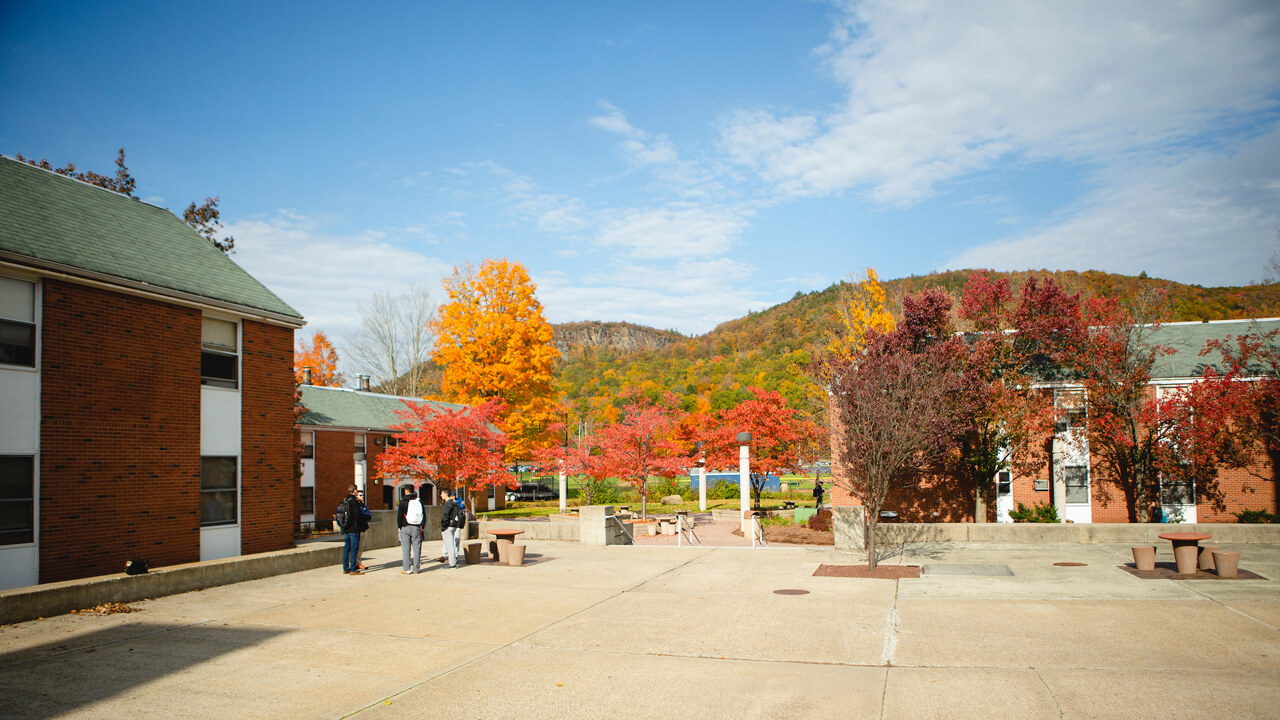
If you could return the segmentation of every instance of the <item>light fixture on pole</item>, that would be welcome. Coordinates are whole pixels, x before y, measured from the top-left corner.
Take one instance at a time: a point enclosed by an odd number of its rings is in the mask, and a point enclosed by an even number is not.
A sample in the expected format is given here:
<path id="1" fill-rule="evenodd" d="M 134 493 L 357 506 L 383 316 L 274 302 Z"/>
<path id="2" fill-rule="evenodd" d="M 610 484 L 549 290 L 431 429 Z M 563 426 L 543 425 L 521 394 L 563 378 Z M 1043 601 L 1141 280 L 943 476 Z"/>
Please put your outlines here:
<path id="1" fill-rule="evenodd" d="M 749 447 L 752 437 L 751 432 L 740 432 L 736 435 L 740 446 L 739 455 L 739 471 L 741 527 L 744 537 L 750 537 L 751 527 L 748 510 L 750 509 L 749 494 L 750 470 Z"/>

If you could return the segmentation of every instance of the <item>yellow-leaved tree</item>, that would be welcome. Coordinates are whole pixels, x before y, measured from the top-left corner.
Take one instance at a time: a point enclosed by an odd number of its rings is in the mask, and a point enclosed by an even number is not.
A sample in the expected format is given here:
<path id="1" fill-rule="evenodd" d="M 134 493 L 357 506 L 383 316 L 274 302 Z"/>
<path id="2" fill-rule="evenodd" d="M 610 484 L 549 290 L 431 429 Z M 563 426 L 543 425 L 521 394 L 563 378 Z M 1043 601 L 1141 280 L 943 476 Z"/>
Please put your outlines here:
<path id="1" fill-rule="evenodd" d="M 886 294 L 874 269 L 867 268 L 866 279 L 856 282 L 841 283 L 840 299 L 837 305 L 837 320 L 834 330 L 829 333 L 826 351 L 834 359 L 850 359 L 865 347 L 868 334 L 872 331 L 883 333 L 893 332 L 896 323 L 886 306 Z"/>
<path id="2" fill-rule="evenodd" d="M 530 458 L 532 450 L 549 442 L 549 427 L 558 420 L 554 392 L 554 364 L 559 354 L 552 343 L 553 331 L 535 294 L 536 288 L 523 264 L 505 259 L 487 259 L 476 269 L 469 265 L 457 269 L 443 284 L 450 301 L 439 307 L 434 326 L 437 334 L 433 352 L 434 360 L 443 367 L 442 394 L 446 400 L 473 405 L 496 398 L 505 404 L 497 422 L 508 438 L 506 455 L 509 463 Z"/>

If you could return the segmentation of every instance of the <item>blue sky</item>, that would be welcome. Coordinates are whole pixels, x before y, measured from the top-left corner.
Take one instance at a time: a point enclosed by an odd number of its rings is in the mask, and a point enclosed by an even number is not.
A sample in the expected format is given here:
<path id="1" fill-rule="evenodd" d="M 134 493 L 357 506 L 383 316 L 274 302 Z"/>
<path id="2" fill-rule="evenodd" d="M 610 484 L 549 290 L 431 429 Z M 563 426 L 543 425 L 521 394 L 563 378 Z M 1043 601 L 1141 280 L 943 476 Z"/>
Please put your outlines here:
<path id="1" fill-rule="evenodd" d="M 362 300 L 418 284 L 441 298 L 440 279 L 460 263 L 505 255 L 529 266 L 550 321 L 624 320 L 693 334 L 873 267 L 888 278 L 952 268 L 1097 269 L 1210 285 L 1242 284 L 1261 278 L 1280 229 L 1280 4 L 1272 2 L 868 3 L 734 2 L 654 2 L 332 3 L 0 3 L 0 151 L 106 172 L 123 145 L 143 199 L 180 211 L 188 202 L 217 194 L 241 264 L 342 345 Z"/>

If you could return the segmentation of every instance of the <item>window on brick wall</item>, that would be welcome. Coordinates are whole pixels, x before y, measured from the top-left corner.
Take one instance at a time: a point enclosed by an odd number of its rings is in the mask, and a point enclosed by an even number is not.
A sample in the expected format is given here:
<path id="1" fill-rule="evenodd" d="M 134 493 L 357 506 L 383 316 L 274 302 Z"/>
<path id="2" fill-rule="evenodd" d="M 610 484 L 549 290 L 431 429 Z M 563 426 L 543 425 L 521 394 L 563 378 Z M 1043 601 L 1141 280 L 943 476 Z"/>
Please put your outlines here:
<path id="1" fill-rule="evenodd" d="M 34 457 L 28 456 L 0 456 L 0 545 L 30 544 L 34 542 Z"/>
<path id="2" fill-rule="evenodd" d="M 1089 504 L 1088 481 L 1088 474 L 1087 467 L 1081 466 L 1069 466 L 1064 468 L 1064 478 L 1066 502 L 1076 504 Z"/>
<path id="3" fill-rule="evenodd" d="M 212 526 L 237 523 L 237 457 L 201 457 L 201 526 Z"/>
<path id="4" fill-rule="evenodd" d="M 315 487 L 305 486 L 301 488 L 301 514 L 306 515 L 315 515 Z"/>
<path id="5" fill-rule="evenodd" d="M 365 459 L 366 449 L 366 434 L 362 433 L 356 433 L 354 436 L 354 459 L 358 461 Z"/>
<path id="6" fill-rule="evenodd" d="M 35 319 L 35 287 L 33 283 L 6 277 L 0 277 L 0 364 L 27 367 L 35 367 L 36 328 Z"/>
<path id="7" fill-rule="evenodd" d="M 314 457 L 314 433 L 309 431 L 301 433 L 302 452 L 300 457 L 309 459 Z"/>
<path id="8" fill-rule="evenodd" d="M 201 384 L 234 389 L 238 387 L 238 369 L 239 365 L 238 342 L 238 326 L 236 322 L 204 317 L 202 325 Z"/>

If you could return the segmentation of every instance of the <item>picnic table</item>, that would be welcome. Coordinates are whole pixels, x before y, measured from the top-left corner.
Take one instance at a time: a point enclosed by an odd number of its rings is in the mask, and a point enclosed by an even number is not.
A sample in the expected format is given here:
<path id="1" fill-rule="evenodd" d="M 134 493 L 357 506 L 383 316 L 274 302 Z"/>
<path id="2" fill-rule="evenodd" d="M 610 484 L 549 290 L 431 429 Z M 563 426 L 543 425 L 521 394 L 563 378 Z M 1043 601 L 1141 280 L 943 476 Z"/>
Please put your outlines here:
<path id="1" fill-rule="evenodd" d="M 506 562 L 505 554 L 505 547 L 513 544 L 516 536 L 523 533 L 524 529 L 510 528 L 491 528 L 484 531 L 497 539 L 490 542 L 490 558 L 494 561 L 504 563 Z"/>
<path id="2" fill-rule="evenodd" d="M 1198 570 L 1199 541 L 1210 539 L 1211 535 L 1206 533 L 1188 532 L 1172 532 L 1160 534 L 1158 538 L 1168 540 L 1172 543 L 1178 574 L 1189 574 L 1194 575 Z"/>

